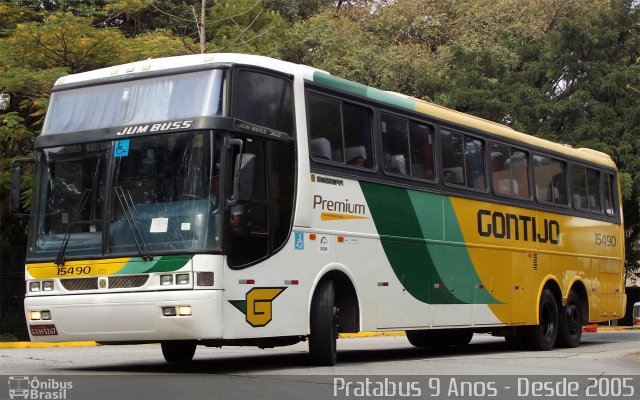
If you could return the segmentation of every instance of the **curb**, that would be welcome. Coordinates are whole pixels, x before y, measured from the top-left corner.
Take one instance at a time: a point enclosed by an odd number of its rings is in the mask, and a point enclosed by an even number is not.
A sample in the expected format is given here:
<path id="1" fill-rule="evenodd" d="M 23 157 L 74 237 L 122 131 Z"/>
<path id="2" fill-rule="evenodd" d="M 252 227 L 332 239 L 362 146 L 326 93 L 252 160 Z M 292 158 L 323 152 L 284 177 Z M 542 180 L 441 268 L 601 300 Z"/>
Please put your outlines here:
<path id="1" fill-rule="evenodd" d="M 64 347 L 90 347 L 97 346 L 97 342 L 87 341 L 81 342 L 0 342 L 0 349 L 15 348 L 41 348 Z M 386 331 L 384 332 L 370 332 L 348 333 L 341 333 L 338 337 L 342 339 L 361 338 L 373 337 L 392 336 L 390 337 L 405 336 L 405 331 Z M 598 326 L 597 331 L 601 332 L 612 331 L 640 331 L 640 326 L 636 326 L 632 327 L 628 326 L 611 327 L 605 326 Z"/>
<path id="2" fill-rule="evenodd" d="M 88 341 L 84 341 L 80 342 L 0 342 L 0 349 L 15 348 L 41 348 L 64 347 L 91 347 L 96 346 L 96 342 Z"/>

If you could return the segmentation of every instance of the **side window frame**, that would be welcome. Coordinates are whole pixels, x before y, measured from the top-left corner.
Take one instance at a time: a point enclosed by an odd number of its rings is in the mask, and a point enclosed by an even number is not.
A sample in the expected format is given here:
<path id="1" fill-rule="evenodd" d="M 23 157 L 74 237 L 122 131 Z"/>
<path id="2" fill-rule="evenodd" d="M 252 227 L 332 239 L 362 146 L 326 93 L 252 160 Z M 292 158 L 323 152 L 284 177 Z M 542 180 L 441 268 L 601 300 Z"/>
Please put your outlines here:
<path id="1" fill-rule="evenodd" d="M 617 217 L 619 210 L 619 206 L 618 191 L 616 175 L 610 172 L 606 171 L 601 171 L 602 187 L 602 208 L 605 216 L 610 217 Z M 611 208 L 611 212 L 607 211 L 609 210 L 606 206 L 607 197 L 606 196 L 606 185 L 609 185 L 609 199 Z"/>
<path id="2" fill-rule="evenodd" d="M 377 160 L 374 141 L 375 142 L 376 129 L 374 125 L 376 114 L 374 108 L 367 104 L 338 96 L 332 95 L 321 91 L 310 89 L 305 90 L 305 101 L 309 147 L 309 155 L 311 160 L 316 163 L 325 164 L 360 171 L 372 172 L 376 171 Z M 334 160 L 334 149 L 330 147 L 329 151 L 331 158 L 314 156 L 314 140 L 323 138 L 314 137 L 310 99 L 311 95 L 337 103 L 339 110 L 339 126 L 341 138 L 341 148 L 336 150 L 340 151 L 342 160 Z M 346 140 L 344 110 L 345 106 L 352 107 L 356 107 L 366 111 L 368 115 L 368 133 L 364 132 L 366 141 L 363 145 L 366 157 L 364 160 L 365 165 L 362 166 L 349 164 L 349 160 L 345 157 L 348 149 L 353 148 L 347 146 Z"/>
<path id="3" fill-rule="evenodd" d="M 228 106 L 228 115 L 234 118 L 240 119 L 247 122 L 288 134 L 291 138 L 295 138 L 296 134 L 296 115 L 293 82 L 293 77 L 288 75 L 277 73 L 273 71 L 256 68 L 252 68 L 240 65 L 233 68 L 228 84 L 230 89 L 230 96 L 227 102 Z M 279 79 L 288 84 L 290 96 L 291 104 L 290 114 L 291 118 L 291 130 L 288 132 L 284 130 L 280 130 L 257 123 L 257 122 L 239 118 L 235 109 L 235 103 L 238 90 L 238 75 L 244 72 L 254 73 Z"/>
<path id="4" fill-rule="evenodd" d="M 571 207 L 570 200 L 569 168 L 568 164 L 565 160 L 542 153 L 537 152 L 533 152 L 532 157 L 532 171 L 534 195 L 537 203 L 547 205 L 569 209 Z M 552 201 L 541 199 L 538 187 L 538 179 L 535 168 L 536 164 L 536 157 L 541 157 L 553 161 L 559 162 L 563 167 L 565 199 L 564 203 L 553 201 L 553 194 L 552 197 Z M 551 182 L 553 185 L 553 177 Z"/>
<path id="5" fill-rule="evenodd" d="M 411 180 L 415 180 L 421 182 L 436 183 L 436 164 L 437 166 L 436 155 L 437 149 L 435 141 L 436 133 L 436 129 L 434 125 L 428 122 L 396 113 L 381 109 L 378 115 L 378 119 L 380 130 L 380 141 L 382 149 L 382 158 L 381 167 L 383 174 L 395 177 L 400 177 Z M 406 147 L 407 154 L 405 160 L 406 174 L 395 172 L 385 167 L 387 160 L 387 149 L 385 146 L 385 135 L 382 129 L 382 120 L 384 117 L 400 119 L 406 121 L 406 136 L 407 140 Z M 424 126 L 428 130 L 427 135 L 430 136 L 431 156 L 431 171 L 426 169 L 427 161 L 425 153 L 425 176 L 431 174 L 431 178 L 415 176 L 413 158 L 412 159 L 414 149 L 412 145 L 413 141 L 412 132 L 412 124 L 418 126 Z"/>
<path id="6" fill-rule="evenodd" d="M 453 129 L 442 127 L 439 129 L 438 154 L 440 162 L 440 169 L 439 178 L 443 185 L 448 187 L 471 191 L 479 193 L 488 193 L 488 180 L 487 176 L 488 172 L 487 165 L 487 139 Z M 445 167 L 444 162 L 445 158 L 443 154 L 445 141 L 444 138 L 447 135 L 458 135 L 462 137 L 462 169 L 463 184 L 449 182 L 445 175 L 446 171 L 457 167 Z M 479 188 L 469 185 L 470 180 L 467 176 L 467 159 L 465 147 L 468 140 L 479 141 L 482 145 L 482 154 L 480 158 L 483 175 L 483 188 Z"/>
<path id="7" fill-rule="evenodd" d="M 571 186 L 571 203 L 574 209 L 581 212 L 586 212 L 594 214 L 603 214 L 603 197 L 602 192 L 604 191 L 603 186 L 603 174 L 601 170 L 575 163 L 571 163 L 570 166 L 570 174 L 569 174 Z M 580 194 L 575 192 L 574 172 L 578 171 L 579 169 L 584 176 L 584 181 L 586 193 L 584 200 L 586 206 L 583 206 Z M 589 203 L 591 193 L 590 188 L 589 171 L 597 173 L 597 187 L 595 191 L 597 196 L 597 209 L 592 209 Z M 579 202 L 577 201 L 575 196 L 578 196 Z"/>
<path id="8" fill-rule="evenodd" d="M 489 150 L 487 154 L 489 161 L 489 174 L 491 178 L 491 190 L 494 195 L 511 199 L 515 199 L 523 201 L 531 201 L 533 197 L 533 190 L 532 192 L 533 181 L 531 178 L 532 174 L 531 161 L 531 151 L 527 149 L 514 146 L 501 142 L 493 140 L 489 141 Z M 496 190 L 496 183 L 494 178 L 495 172 L 493 166 L 493 145 L 509 148 L 509 160 L 515 151 L 525 153 L 526 169 L 526 173 L 523 175 L 526 176 L 528 196 L 521 196 L 503 193 Z M 513 171 L 513 165 L 511 165 L 511 171 Z M 513 175 L 511 175 L 511 179 L 513 179 Z"/>

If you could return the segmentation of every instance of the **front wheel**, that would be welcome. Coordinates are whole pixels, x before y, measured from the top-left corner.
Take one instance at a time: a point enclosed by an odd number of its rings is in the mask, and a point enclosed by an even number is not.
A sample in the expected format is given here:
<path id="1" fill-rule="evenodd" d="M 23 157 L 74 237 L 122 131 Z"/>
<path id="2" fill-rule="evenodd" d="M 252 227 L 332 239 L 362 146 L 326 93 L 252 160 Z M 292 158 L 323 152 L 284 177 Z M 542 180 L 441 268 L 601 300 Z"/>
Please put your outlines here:
<path id="1" fill-rule="evenodd" d="M 582 334 L 582 319 L 581 304 L 579 296 L 574 291 L 570 291 L 567 301 L 565 306 L 561 308 L 559 316 L 559 330 L 557 340 L 557 345 L 561 347 L 567 347 L 571 348 L 579 346 Z"/>
<path id="2" fill-rule="evenodd" d="M 162 353 L 166 361 L 172 363 L 185 363 L 191 361 L 195 353 L 196 347 L 196 342 L 190 341 L 170 341 L 166 342 L 162 342 L 161 345 Z"/>
<path id="3" fill-rule="evenodd" d="M 331 366 L 335 364 L 337 360 L 337 353 L 336 342 L 338 334 L 337 325 L 337 311 L 335 305 L 335 289 L 333 281 L 329 279 L 325 279 L 319 283 L 313 296 L 311 305 L 310 322 L 309 352 L 311 361 L 314 365 Z"/>
<path id="4" fill-rule="evenodd" d="M 550 290 L 544 289 L 541 296 L 539 308 L 539 324 L 534 326 L 524 327 L 522 329 L 523 339 L 528 348 L 535 350 L 541 350 L 545 351 L 553 348 L 555 344 L 558 334 L 559 318 L 558 307 L 554 296 Z"/>

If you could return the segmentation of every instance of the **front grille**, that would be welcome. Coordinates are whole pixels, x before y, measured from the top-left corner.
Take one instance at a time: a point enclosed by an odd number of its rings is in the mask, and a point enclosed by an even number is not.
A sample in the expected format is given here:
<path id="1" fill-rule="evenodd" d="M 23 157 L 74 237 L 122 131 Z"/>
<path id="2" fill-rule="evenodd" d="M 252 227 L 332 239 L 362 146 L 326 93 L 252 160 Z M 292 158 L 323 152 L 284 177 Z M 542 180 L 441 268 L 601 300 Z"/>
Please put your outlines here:
<path id="1" fill-rule="evenodd" d="M 133 275 L 129 276 L 119 276 L 109 277 L 109 289 L 122 288 L 131 288 L 140 287 L 144 285 L 149 279 L 149 275 Z"/>
<path id="2" fill-rule="evenodd" d="M 128 276 L 117 276 L 109 277 L 108 288 L 109 289 L 135 288 L 144 286 L 149 279 L 149 275 L 130 275 Z M 94 277 L 88 278 L 61 279 L 60 282 L 65 289 L 69 291 L 75 291 L 98 290 L 98 278 Z"/>
<path id="3" fill-rule="evenodd" d="M 98 289 L 98 279 L 94 277 L 90 278 L 81 278 L 65 279 L 61 279 L 60 282 L 65 289 L 70 291 L 89 290 L 93 290 Z"/>

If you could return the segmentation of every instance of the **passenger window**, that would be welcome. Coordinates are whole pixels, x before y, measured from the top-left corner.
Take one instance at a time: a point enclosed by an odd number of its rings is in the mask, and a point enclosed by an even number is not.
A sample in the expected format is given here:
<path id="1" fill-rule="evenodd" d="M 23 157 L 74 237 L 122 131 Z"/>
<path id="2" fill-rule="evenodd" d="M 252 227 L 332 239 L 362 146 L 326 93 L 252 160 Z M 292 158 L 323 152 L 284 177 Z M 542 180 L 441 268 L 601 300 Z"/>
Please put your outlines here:
<path id="1" fill-rule="evenodd" d="M 374 164 L 373 159 L 371 133 L 371 111 L 365 108 L 347 103 L 342 103 L 343 130 L 345 147 L 344 150 L 344 158 L 347 165 L 358 167 L 372 168 Z"/>
<path id="2" fill-rule="evenodd" d="M 538 155 L 534 155 L 534 175 L 537 201 L 562 205 L 568 205 L 566 181 L 566 163 L 549 157 Z"/>
<path id="3" fill-rule="evenodd" d="M 483 190 L 486 188 L 484 167 L 484 142 L 478 139 L 461 134 L 445 132 L 443 132 L 442 139 L 442 159 L 443 164 L 442 179 L 446 185 L 455 185 L 464 186 L 472 189 Z"/>
<path id="4" fill-rule="evenodd" d="M 599 172 L 593 169 L 574 165 L 573 164 L 571 169 L 572 195 L 573 204 L 576 209 L 597 212 L 601 212 L 599 184 Z"/>
<path id="5" fill-rule="evenodd" d="M 491 158 L 493 189 L 495 193 L 510 196 L 521 198 L 529 198 L 528 157 L 527 152 L 505 145 L 493 143 L 491 147 Z"/>
<path id="6" fill-rule="evenodd" d="M 246 70 L 238 70 L 235 75 L 233 110 L 233 116 L 238 119 L 286 133 L 292 134 L 294 125 L 292 93 L 291 85 L 288 80 L 270 75 Z"/>
<path id="7" fill-rule="evenodd" d="M 411 176 L 415 178 L 419 178 L 433 181 L 435 178 L 433 144 L 433 129 L 429 126 L 410 121 L 409 124 L 410 144 Z"/>
<path id="8" fill-rule="evenodd" d="M 340 100 L 314 94 L 307 94 L 308 124 L 310 135 L 310 152 L 313 159 L 318 161 L 325 160 L 362 168 L 372 168 L 374 164 L 373 159 L 371 125 L 371 111 L 367 108 L 344 102 Z"/>
<path id="9" fill-rule="evenodd" d="M 429 180 L 434 180 L 433 141 L 433 130 L 427 126 L 404 118 L 382 114 L 381 125 L 383 147 L 384 167 L 385 172 Z"/>
<path id="10" fill-rule="evenodd" d="M 343 147 L 341 116 L 341 106 L 338 101 L 321 96 L 310 94 L 307 98 L 309 133 L 310 131 L 310 149 L 313 159 L 333 161 L 343 163 L 342 153 L 336 152 Z"/>
<path id="11" fill-rule="evenodd" d="M 405 175 L 409 175 L 410 168 L 408 164 L 409 156 L 409 137 L 408 120 L 392 116 L 382 115 L 381 120 L 381 127 L 383 147 L 383 163 L 384 171 L 389 173 Z"/>
<path id="12" fill-rule="evenodd" d="M 614 191 L 615 186 L 614 183 L 614 176 L 610 174 L 604 174 L 604 207 L 606 215 L 611 216 L 616 216 L 616 209 L 614 206 L 615 202 Z"/>

